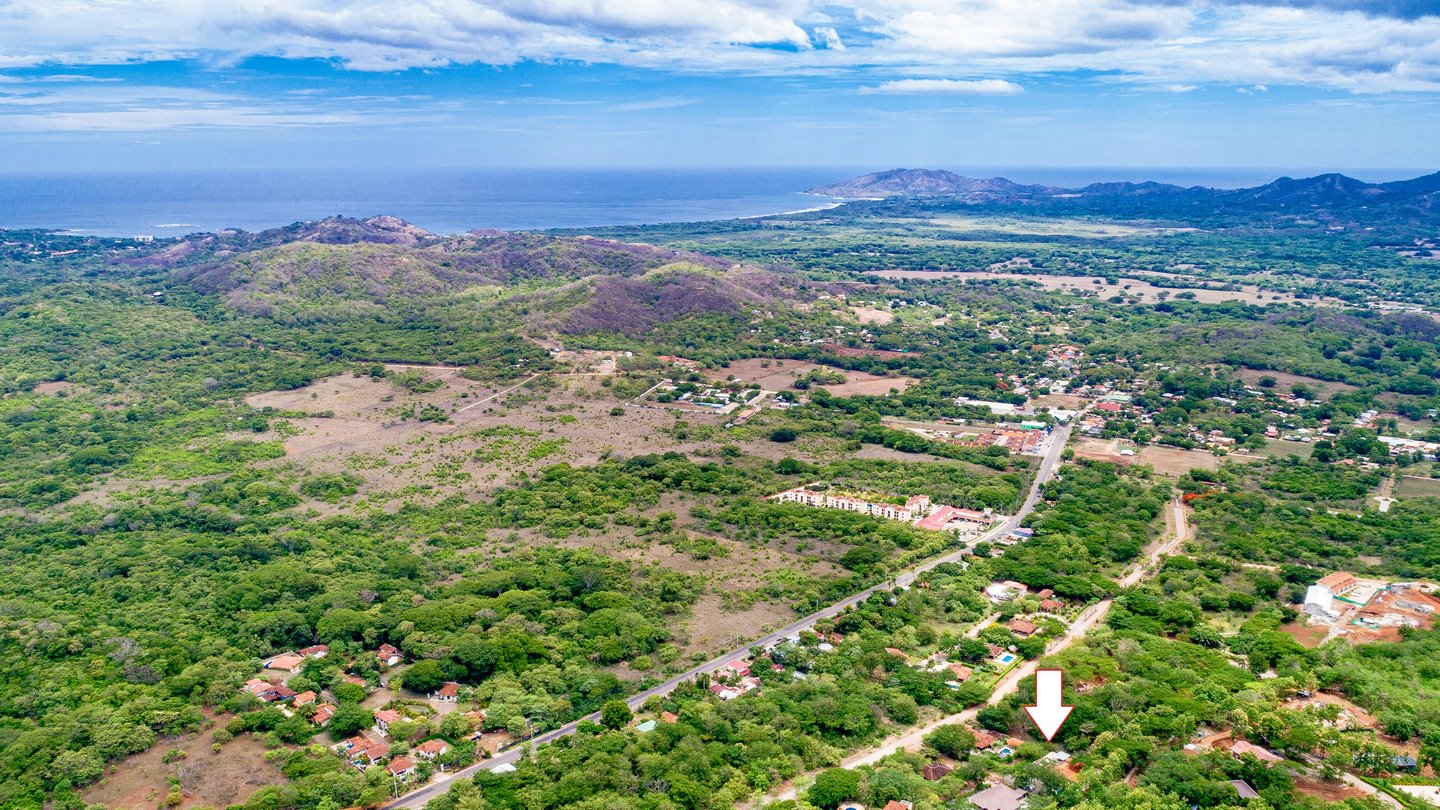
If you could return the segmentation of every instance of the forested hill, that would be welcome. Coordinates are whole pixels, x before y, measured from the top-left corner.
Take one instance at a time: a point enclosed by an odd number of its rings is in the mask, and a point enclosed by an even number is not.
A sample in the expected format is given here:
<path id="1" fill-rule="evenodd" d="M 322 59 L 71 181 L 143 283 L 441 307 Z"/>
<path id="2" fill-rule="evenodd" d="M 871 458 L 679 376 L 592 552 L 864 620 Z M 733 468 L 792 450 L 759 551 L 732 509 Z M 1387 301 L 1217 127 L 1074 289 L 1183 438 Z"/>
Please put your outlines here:
<path id="1" fill-rule="evenodd" d="M 1142 218 L 1191 218 L 1224 215 L 1241 215 L 1264 218 L 1280 215 L 1306 216 L 1327 224 L 1432 224 L 1440 222 L 1440 172 L 1403 181 L 1370 183 L 1333 173 L 1298 179 L 1282 177 L 1260 187 L 1222 189 L 1199 186 L 1187 187 L 1155 182 L 1105 182 L 1074 188 L 1019 184 L 1003 178 L 975 179 L 940 170 L 894 169 L 808 189 L 812 193 L 848 198 L 928 197 L 965 203 L 1015 207 L 1058 214 L 1079 213 Z"/>

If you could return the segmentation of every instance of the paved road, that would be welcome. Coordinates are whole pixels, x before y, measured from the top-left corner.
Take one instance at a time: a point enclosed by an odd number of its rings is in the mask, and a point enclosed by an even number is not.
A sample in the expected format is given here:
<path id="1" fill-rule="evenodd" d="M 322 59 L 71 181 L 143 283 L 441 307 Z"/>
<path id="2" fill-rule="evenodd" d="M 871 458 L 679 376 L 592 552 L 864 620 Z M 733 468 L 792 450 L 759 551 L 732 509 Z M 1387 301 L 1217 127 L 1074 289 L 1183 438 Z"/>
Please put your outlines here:
<path id="1" fill-rule="evenodd" d="M 970 553 L 974 545 L 1010 533 L 1033 510 L 1040 497 L 1041 485 L 1050 480 L 1060 465 L 1061 455 L 1069 440 L 1071 428 L 1067 425 L 1055 428 L 1049 451 L 1042 461 L 1027 497 L 1015 515 L 1006 519 L 963 547 L 917 566 L 891 580 L 878 584 L 822 609 L 739 648 L 721 655 L 628 698 L 626 702 L 635 710 L 651 697 L 666 695 L 682 683 L 693 680 L 699 675 L 713 672 L 732 660 L 748 657 L 751 647 L 775 644 L 823 619 L 833 618 L 877 591 L 911 584 L 918 575 L 943 564 L 956 562 Z M 449 779 L 424 786 L 384 806 L 385 810 L 396 808 L 420 808 L 429 800 L 448 790 L 450 779 L 469 777 L 482 770 L 516 762 L 526 747 L 521 745 L 456 772 Z M 537 747 L 573 733 L 580 721 L 598 722 L 600 714 L 595 713 L 535 737 L 529 745 Z"/>
<path id="2" fill-rule="evenodd" d="M 1113 600 L 1107 598 L 1083 610 L 1063 635 L 1048 644 L 1044 656 L 1024 663 L 1010 670 L 995 685 L 985 705 L 992 706 L 1017 691 L 1021 682 L 1032 675 L 1044 657 L 1060 652 L 1082 637 L 1102 621 L 1113 604 Z M 900 750 L 914 751 L 920 748 L 925 736 L 944 725 L 973 722 L 981 707 L 976 706 L 900 733 L 868 749 L 856 752 L 842 760 L 841 767 L 849 769 L 873 764 Z M 1175 552 L 1191 535 L 1183 504 L 1177 496 L 1172 502 L 1171 530 L 1148 546 L 1135 566 L 1119 583 L 1127 589 L 1157 571 L 1161 558 Z M 793 781 L 766 801 L 796 799 L 797 791 Z M 976 627 L 982 627 L 989 622 L 984 621 Z"/>

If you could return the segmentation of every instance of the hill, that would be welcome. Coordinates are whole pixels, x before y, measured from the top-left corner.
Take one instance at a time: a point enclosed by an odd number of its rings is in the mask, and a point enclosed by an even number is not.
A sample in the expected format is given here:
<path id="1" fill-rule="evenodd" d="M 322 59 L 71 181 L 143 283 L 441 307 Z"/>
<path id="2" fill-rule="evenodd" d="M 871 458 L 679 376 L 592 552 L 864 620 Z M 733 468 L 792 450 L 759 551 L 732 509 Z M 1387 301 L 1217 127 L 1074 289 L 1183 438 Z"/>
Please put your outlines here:
<path id="1" fill-rule="evenodd" d="M 1039 186 L 1022 186 L 1003 178 L 979 179 L 964 177 L 945 170 L 913 169 L 895 169 L 866 175 L 838 183 L 810 188 L 809 193 L 853 199 L 898 196 L 984 195 L 1004 195 L 1029 190 L 1041 190 Z"/>
<path id="2" fill-rule="evenodd" d="M 184 239 L 145 260 L 151 269 L 165 270 L 171 282 L 204 295 L 217 295 L 230 311 L 293 327 L 327 322 L 337 329 L 364 329 L 372 338 L 383 325 L 410 331 L 424 328 L 457 334 L 504 331 L 514 336 L 559 333 L 643 334 L 665 324 L 696 317 L 719 317 L 737 328 L 759 313 L 771 313 L 809 296 L 808 287 L 789 273 L 675 249 L 592 238 L 486 231 L 439 238 L 392 217 L 357 220 L 337 218 L 254 234 L 205 234 Z"/>
<path id="3" fill-rule="evenodd" d="M 1281 177 L 1262 186 L 1234 189 L 1183 186 L 1154 182 L 1099 182 L 1078 189 L 1018 184 L 1004 178 L 975 179 L 940 170 L 895 169 L 809 189 L 813 193 L 857 199 L 923 198 L 937 201 L 1020 209 L 1054 215 L 1077 214 L 1195 221 L 1212 217 L 1269 222 L 1279 217 L 1342 226 L 1374 226 L 1433 224 L 1440 221 L 1440 173 L 1398 182 L 1370 183 L 1333 172 L 1306 178 Z"/>

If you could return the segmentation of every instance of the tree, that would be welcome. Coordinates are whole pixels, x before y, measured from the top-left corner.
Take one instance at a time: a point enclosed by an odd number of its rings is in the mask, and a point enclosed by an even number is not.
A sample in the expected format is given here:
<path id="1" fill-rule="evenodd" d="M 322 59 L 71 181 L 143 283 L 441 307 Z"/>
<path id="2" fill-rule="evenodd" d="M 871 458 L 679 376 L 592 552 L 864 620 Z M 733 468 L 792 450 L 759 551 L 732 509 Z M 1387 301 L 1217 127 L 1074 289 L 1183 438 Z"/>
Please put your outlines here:
<path id="1" fill-rule="evenodd" d="M 471 732 L 471 721 L 459 712 L 452 712 L 440 720 L 439 728 L 440 734 L 454 740 L 462 739 Z"/>
<path id="2" fill-rule="evenodd" d="M 404 687 L 411 691 L 423 694 L 427 694 L 435 691 L 448 680 L 444 665 L 439 660 L 431 659 L 426 659 L 417 662 L 404 672 L 401 678 Z"/>
<path id="3" fill-rule="evenodd" d="M 601 712 L 601 723 L 604 727 L 614 730 L 624 727 L 633 719 L 633 715 L 627 704 L 622 700 L 614 699 L 606 702 L 603 706 Z"/>
<path id="4" fill-rule="evenodd" d="M 831 810 L 843 802 L 855 798 L 859 792 L 861 777 L 858 772 L 841 768 L 832 768 L 820 773 L 808 791 L 806 797 L 810 804 L 825 810 Z"/>
<path id="5" fill-rule="evenodd" d="M 328 731 L 337 739 L 348 737 L 372 725 L 374 721 L 373 712 L 356 704 L 343 704 L 338 707 L 327 726 Z"/>
<path id="6" fill-rule="evenodd" d="M 1003 732 L 1008 731 L 1012 718 L 1012 711 L 998 706 L 990 706 L 979 711 L 976 718 L 978 723 L 983 727 L 990 730 Z"/>
<path id="7" fill-rule="evenodd" d="M 975 739 L 972 733 L 959 724 L 951 724 L 939 728 L 924 738 L 924 743 L 939 754 L 954 759 L 960 759 L 974 747 Z"/>
<path id="8" fill-rule="evenodd" d="M 770 441 L 778 443 L 787 443 L 795 441 L 798 437 L 798 432 L 792 428 L 784 427 L 773 430 L 769 436 Z"/>
<path id="9" fill-rule="evenodd" d="M 357 704 L 364 700 L 366 693 L 365 688 L 361 685 L 348 682 L 343 682 L 332 688 L 331 692 L 335 696 L 336 700 L 342 704 Z"/>

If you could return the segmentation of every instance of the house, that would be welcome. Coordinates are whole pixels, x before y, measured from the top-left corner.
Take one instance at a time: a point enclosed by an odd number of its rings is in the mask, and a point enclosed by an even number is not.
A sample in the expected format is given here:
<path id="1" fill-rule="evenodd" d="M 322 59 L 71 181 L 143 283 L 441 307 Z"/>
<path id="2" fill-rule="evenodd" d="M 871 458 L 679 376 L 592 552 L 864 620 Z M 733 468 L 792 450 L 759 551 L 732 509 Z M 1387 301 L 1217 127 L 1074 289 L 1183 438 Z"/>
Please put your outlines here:
<path id="1" fill-rule="evenodd" d="M 1039 630 L 1038 626 L 1033 623 L 1026 620 L 1016 619 L 1007 623 L 1005 626 L 1018 636 L 1024 637 L 1028 637 L 1034 634 Z"/>
<path id="2" fill-rule="evenodd" d="M 1039 604 L 1040 609 L 1047 612 L 1054 612 L 1063 610 L 1065 604 L 1053 599 L 1043 599 Z"/>
<path id="3" fill-rule="evenodd" d="M 413 749 L 413 753 L 417 756 L 426 759 L 434 759 L 446 753 L 450 750 L 450 746 L 446 741 L 437 738 L 424 741 L 418 745 Z"/>
<path id="4" fill-rule="evenodd" d="M 266 660 L 263 664 L 263 668 L 291 672 L 297 672 L 302 668 L 306 657 L 295 653 L 285 653 Z"/>
<path id="5" fill-rule="evenodd" d="M 263 702 L 269 703 L 289 701 L 295 697 L 295 692 L 282 684 L 260 679 L 250 679 L 244 684 L 243 691 L 247 691 Z"/>
<path id="6" fill-rule="evenodd" d="M 292 701 L 294 706 L 300 706 L 309 705 L 315 703 L 317 699 L 316 693 L 312 690 L 307 690 L 295 695 Z"/>
<path id="7" fill-rule="evenodd" d="M 357 685 L 363 687 L 367 686 L 366 681 L 360 676 L 350 673 L 345 673 L 342 677 L 343 682 L 345 683 Z"/>
<path id="8" fill-rule="evenodd" d="M 457 702 L 460 685 L 456 682 L 446 682 L 435 692 L 431 694 L 430 699 L 435 701 L 446 702 Z"/>
<path id="9" fill-rule="evenodd" d="M 660 716 L 660 721 L 669 724 L 673 724 L 678 722 L 678 716 L 673 713 L 668 711 L 663 711 Z"/>
<path id="10" fill-rule="evenodd" d="M 657 721 L 653 719 L 649 719 L 636 725 L 635 728 L 637 732 L 643 733 L 647 733 L 654 730 L 657 726 Z"/>
<path id="11" fill-rule="evenodd" d="M 405 756 L 398 756 L 387 765 L 387 770 L 393 778 L 397 778 L 403 780 L 407 779 L 416 772 L 417 763 L 413 760 Z"/>
<path id="12" fill-rule="evenodd" d="M 381 740 L 373 736 L 371 732 L 366 732 L 362 734 L 354 736 L 334 746 L 334 750 L 352 764 L 361 767 L 375 763 L 387 756 L 389 751 L 389 746 Z"/>
<path id="13" fill-rule="evenodd" d="M 962 682 L 969 679 L 973 675 L 973 671 L 968 667 L 959 663 L 950 663 L 947 668 L 954 675 L 956 680 Z"/>
<path id="14" fill-rule="evenodd" d="M 1261 796 L 1253 787 L 1243 780 L 1232 780 L 1228 782 L 1237 792 L 1240 799 L 1245 800 L 1255 799 Z"/>
<path id="15" fill-rule="evenodd" d="M 884 810 L 913 810 L 913 803 L 905 800 L 891 800 L 885 805 Z"/>
<path id="16" fill-rule="evenodd" d="M 750 675 L 749 663 L 743 660 L 737 659 L 726 664 L 720 668 L 719 673 L 725 677 L 731 677 L 742 678 Z"/>
<path id="17" fill-rule="evenodd" d="M 974 747 L 978 750 L 984 750 L 988 748 L 996 742 L 997 738 L 988 732 L 981 730 L 972 730 L 972 735 L 975 740 Z"/>
<path id="18" fill-rule="evenodd" d="M 925 779 L 929 781 L 938 781 L 953 771 L 952 767 L 943 763 L 936 762 L 925 765 L 922 769 L 922 774 Z"/>
<path id="19" fill-rule="evenodd" d="M 382 666 L 392 666 L 403 661 L 403 657 L 398 649 L 392 645 L 387 643 L 380 645 L 376 652 L 377 659 Z"/>
<path id="20" fill-rule="evenodd" d="M 1354 575 L 1344 572 L 1334 572 L 1318 580 L 1316 584 L 1326 588 L 1333 596 L 1339 596 L 1354 590 L 1359 584 Z"/>
<path id="21" fill-rule="evenodd" d="M 390 725 L 402 721 L 404 718 L 399 712 L 387 709 L 382 709 L 374 713 L 375 727 L 383 734 L 388 734 Z"/>
<path id="22" fill-rule="evenodd" d="M 309 658 L 324 658 L 328 653 L 328 645 L 321 644 L 303 648 L 297 651 L 298 654 Z"/>
<path id="23" fill-rule="evenodd" d="M 1235 741 L 1230 750 L 1232 757 L 1240 761 L 1247 753 L 1267 765 L 1284 762 L 1283 758 L 1260 746 L 1255 745 L 1245 740 Z"/>
<path id="24" fill-rule="evenodd" d="M 322 703 L 317 706 L 316 711 L 310 718 L 312 723 L 318 726 L 324 726 L 332 718 L 338 707 L 332 704 L 326 703 Z"/>
<path id="25" fill-rule="evenodd" d="M 968 801 L 981 810 L 1021 810 L 1025 805 L 1028 792 L 1003 784 L 997 784 L 968 797 Z"/>

